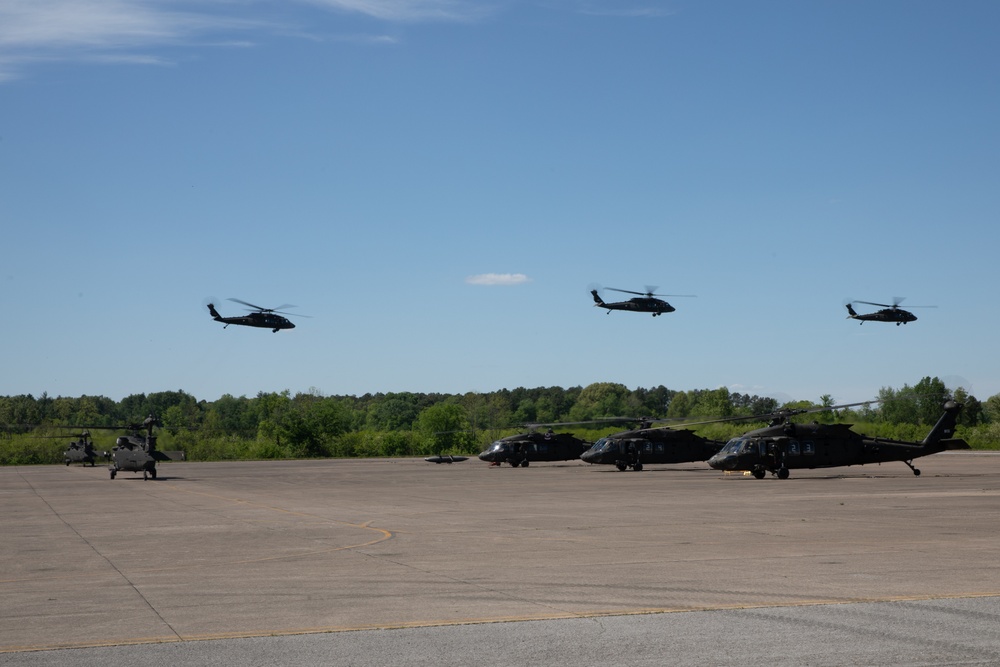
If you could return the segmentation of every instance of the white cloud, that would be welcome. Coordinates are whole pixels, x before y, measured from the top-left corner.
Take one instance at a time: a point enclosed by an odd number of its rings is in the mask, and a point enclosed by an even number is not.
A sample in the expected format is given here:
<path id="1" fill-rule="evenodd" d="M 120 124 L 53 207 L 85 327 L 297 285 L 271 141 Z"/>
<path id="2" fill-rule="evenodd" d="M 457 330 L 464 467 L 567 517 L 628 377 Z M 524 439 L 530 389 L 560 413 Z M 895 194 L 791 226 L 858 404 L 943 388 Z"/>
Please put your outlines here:
<path id="1" fill-rule="evenodd" d="M 266 12 L 273 10 L 286 11 L 295 5 L 362 15 L 390 22 L 475 20 L 491 12 L 487 3 L 462 0 L 300 0 L 296 3 L 279 0 L 246 1 L 189 0 L 0 0 L 0 81 L 17 78 L 19 72 L 34 63 L 67 61 L 151 64 L 171 63 L 170 58 L 161 54 L 149 55 L 148 50 L 166 47 L 245 46 L 253 42 L 243 36 L 258 31 L 303 37 L 302 27 L 263 19 Z M 395 42 L 393 37 L 368 35 L 352 41 L 375 44 Z"/>
<path id="2" fill-rule="evenodd" d="M 465 282 L 472 285 L 515 285 L 530 282 L 530 278 L 523 274 L 518 273 L 514 274 L 509 273 L 505 274 L 489 273 L 469 276 L 466 278 Z"/>
<path id="3" fill-rule="evenodd" d="M 313 4 L 345 12 L 362 14 L 382 20 L 403 22 L 420 21 L 466 21 L 479 19 L 493 12 L 490 3 L 477 0 L 307 0 Z"/>

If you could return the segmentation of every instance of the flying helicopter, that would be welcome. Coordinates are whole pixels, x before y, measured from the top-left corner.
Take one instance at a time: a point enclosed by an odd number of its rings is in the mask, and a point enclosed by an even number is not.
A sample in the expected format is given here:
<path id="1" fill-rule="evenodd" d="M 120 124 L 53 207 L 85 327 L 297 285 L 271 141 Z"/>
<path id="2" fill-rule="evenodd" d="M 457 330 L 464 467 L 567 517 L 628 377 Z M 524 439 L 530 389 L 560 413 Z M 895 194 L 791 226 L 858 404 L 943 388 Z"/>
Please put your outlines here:
<path id="1" fill-rule="evenodd" d="M 657 463 L 669 464 L 705 461 L 720 451 L 725 443 L 704 438 L 687 429 L 673 429 L 666 427 L 652 427 L 653 420 L 644 422 L 639 429 L 613 434 L 600 439 L 580 457 L 583 461 L 593 464 L 614 464 L 620 472 L 630 468 L 635 471 L 641 471 L 644 464 Z"/>
<path id="2" fill-rule="evenodd" d="M 707 461 L 713 469 L 729 471 L 749 471 L 756 479 L 761 479 L 769 472 L 781 479 L 788 479 L 790 469 L 810 469 L 902 461 L 919 477 L 921 471 L 912 464 L 913 459 L 949 450 L 971 448 L 964 440 L 952 437 L 962 405 L 950 399 L 944 403 L 942 415 L 923 441 L 911 442 L 869 437 L 852 432 L 850 424 L 799 424 L 788 421 L 789 416 L 817 410 L 788 410 L 775 414 L 769 426 L 751 431 L 731 440 L 715 455 Z"/>
<path id="3" fill-rule="evenodd" d="M 891 305 L 864 301 L 855 301 L 845 304 L 849 314 L 847 319 L 857 319 L 862 324 L 866 321 L 895 322 L 897 326 L 910 322 L 916 321 L 917 317 L 910 312 L 906 310 L 899 308 L 899 305 L 905 297 L 895 297 Z M 873 313 L 859 314 L 851 306 L 857 303 L 881 307 L 883 309 Z M 932 308 L 937 306 L 908 306 L 911 307 L 921 307 Z"/>
<path id="4" fill-rule="evenodd" d="M 288 319 L 280 314 L 282 309 L 296 306 L 289 304 L 285 304 L 274 309 L 263 308 L 235 298 L 227 299 L 256 309 L 245 316 L 227 317 L 222 317 L 211 302 L 207 304 L 210 313 L 214 320 L 225 324 L 224 329 L 231 324 L 264 328 L 271 328 L 274 333 L 282 329 L 292 329 L 296 326 Z"/>
<path id="5" fill-rule="evenodd" d="M 653 317 L 676 310 L 673 306 L 664 300 L 656 297 L 662 296 L 679 297 L 693 297 L 697 295 L 666 295 L 654 294 L 656 287 L 646 286 L 646 292 L 639 292 L 614 288 L 606 289 L 624 293 L 638 295 L 626 301 L 608 303 L 601 298 L 596 288 L 591 290 L 595 306 L 607 309 L 609 315 L 612 310 L 620 310 L 652 313 Z"/>

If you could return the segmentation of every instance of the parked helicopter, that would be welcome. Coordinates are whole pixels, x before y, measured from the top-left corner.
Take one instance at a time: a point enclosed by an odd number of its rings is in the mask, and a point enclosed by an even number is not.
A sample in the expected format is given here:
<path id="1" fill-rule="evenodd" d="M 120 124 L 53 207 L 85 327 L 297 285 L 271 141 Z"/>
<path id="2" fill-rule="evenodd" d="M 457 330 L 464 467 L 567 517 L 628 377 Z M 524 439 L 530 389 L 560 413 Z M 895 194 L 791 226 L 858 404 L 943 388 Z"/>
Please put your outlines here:
<path id="1" fill-rule="evenodd" d="M 651 427 L 652 421 L 645 421 L 640 429 L 613 434 L 599 440 L 580 457 L 584 462 L 595 464 L 614 464 L 620 472 L 630 469 L 641 472 L 644 464 L 657 463 L 669 464 L 705 461 L 720 451 L 725 443 L 703 438 L 686 429 L 673 429 L 666 427 Z"/>
<path id="2" fill-rule="evenodd" d="M 613 288 L 606 288 L 618 292 L 639 295 L 626 301 L 607 303 L 599 295 L 597 289 L 591 289 L 595 307 L 601 307 L 607 309 L 609 315 L 612 310 L 621 310 L 651 313 L 655 317 L 664 313 L 674 312 L 676 309 L 666 301 L 656 297 L 662 296 L 681 297 L 693 297 L 697 295 L 664 295 L 654 294 L 656 287 L 646 286 L 647 292 L 638 292 Z"/>
<path id="3" fill-rule="evenodd" d="M 219 314 L 212 303 L 207 304 L 210 313 L 214 320 L 225 324 L 226 329 L 230 324 L 266 328 L 271 328 L 273 333 L 283 329 L 291 329 L 296 327 L 291 321 L 279 314 L 283 308 L 296 307 L 291 304 L 285 304 L 275 309 L 263 308 L 235 298 L 227 299 L 248 306 L 256 310 L 245 316 L 223 317 Z"/>
<path id="4" fill-rule="evenodd" d="M 543 434 L 534 431 L 505 437 L 495 441 L 485 450 L 477 456 L 480 460 L 489 462 L 493 465 L 498 466 L 505 462 L 514 467 L 528 467 L 531 461 L 562 461 L 579 459 L 581 455 L 590 448 L 591 443 L 575 437 L 570 433 L 555 433 L 550 429 Z"/>
<path id="5" fill-rule="evenodd" d="M 814 410 L 786 411 L 776 415 L 769 426 L 751 431 L 729 441 L 708 463 L 714 469 L 730 471 L 748 471 L 760 480 L 769 472 L 781 479 L 788 479 L 790 469 L 808 469 L 903 461 L 917 476 L 921 471 L 912 465 L 913 459 L 949 450 L 971 448 L 964 440 L 952 437 L 962 405 L 950 399 L 942 405 L 944 412 L 925 439 L 919 443 L 868 437 L 851 431 L 851 424 L 798 424 L 787 421 L 788 416 Z"/>
<path id="6" fill-rule="evenodd" d="M 93 467 L 96 463 L 97 453 L 95 452 L 89 431 L 85 430 L 77 436 L 78 440 L 73 441 L 64 452 L 64 459 L 67 466 L 73 463 L 79 463 L 88 464 Z M 107 451 L 103 454 L 107 457 Z"/>
<path id="7" fill-rule="evenodd" d="M 111 463 L 109 467 L 110 477 L 113 481 L 119 471 L 134 472 L 142 472 L 144 480 L 151 479 L 155 480 L 157 476 L 156 461 L 171 460 L 171 456 L 156 449 L 157 438 L 153 433 L 154 427 L 163 426 L 159 420 L 151 415 L 140 424 L 130 424 L 124 428 L 129 431 L 128 435 L 118 437 L 111 453 Z"/>
<path id="8" fill-rule="evenodd" d="M 910 322 L 916 321 L 917 317 L 910 312 L 906 310 L 899 308 L 899 304 L 906 297 L 895 297 L 892 305 L 861 301 L 855 301 L 845 304 L 849 314 L 847 319 L 857 319 L 862 324 L 866 321 L 895 322 L 897 326 Z M 883 307 L 883 309 L 873 313 L 859 314 L 852 307 L 852 303 L 860 303 L 868 305 Z M 909 306 L 912 307 L 925 307 L 932 308 L 936 306 Z"/>

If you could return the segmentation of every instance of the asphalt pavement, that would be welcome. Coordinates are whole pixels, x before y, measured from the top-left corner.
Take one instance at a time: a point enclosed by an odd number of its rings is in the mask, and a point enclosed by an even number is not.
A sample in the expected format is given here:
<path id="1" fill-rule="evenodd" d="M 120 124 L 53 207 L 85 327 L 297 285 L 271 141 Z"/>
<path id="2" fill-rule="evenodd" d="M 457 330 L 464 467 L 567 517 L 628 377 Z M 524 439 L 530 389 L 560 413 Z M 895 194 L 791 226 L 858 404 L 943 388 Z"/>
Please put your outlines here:
<path id="1" fill-rule="evenodd" d="M 1000 664 L 1000 523 L 1000 454 L 950 451 L 920 460 L 918 478 L 903 463 L 797 472 L 788 480 L 722 474 L 702 464 L 651 466 L 638 473 L 572 462 L 496 468 L 477 461 L 437 465 L 414 459 L 391 459 L 161 464 L 157 481 L 122 473 L 111 481 L 106 467 L 46 466 L 0 468 L 0 664 L 343 664 L 721 664 Z"/>

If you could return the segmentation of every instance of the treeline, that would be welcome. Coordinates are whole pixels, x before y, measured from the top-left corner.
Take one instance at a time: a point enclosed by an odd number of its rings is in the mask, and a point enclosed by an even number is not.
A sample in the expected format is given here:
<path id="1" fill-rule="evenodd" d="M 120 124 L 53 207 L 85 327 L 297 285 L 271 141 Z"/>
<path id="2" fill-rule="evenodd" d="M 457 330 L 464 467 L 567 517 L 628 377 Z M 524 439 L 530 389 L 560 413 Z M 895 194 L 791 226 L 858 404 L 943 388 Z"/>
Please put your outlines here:
<path id="1" fill-rule="evenodd" d="M 214 401 L 200 400 L 182 390 L 133 395 L 118 402 L 102 396 L 60 397 L 21 395 L 0 398 L 0 464 L 60 463 L 64 446 L 83 430 L 89 430 L 98 449 L 110 449 L 118 434 L 152 414 L 163 424 L 158 432 L 160 449 L 184 449 L 189 460 L 379 456 L 420 456 L 439 453 L 475 454 L 492 440 L 524 430 L 533 424 L 563 424 L 555 428 L 592 440 L 616 431 L 637 427 L 639 419 L 691 420 L 767 414 L 781 408 L 832 407 L 831 396 L 821 396 L 819 402 L 799 401 L 781 405 L 772 398 L 730 392 L 727 388 L 677 391 L 663 387 L 630 389 L 618 383 L 595 383 L 586 387 L 518 389 L 466 394 L 382 393 L 359 396 L 325 396 L 319 393 L 259 393 L 254 397 L 225 395 Z M 1000 448 L 1000 394 L 982 403 L 962 389 L 949 390 L 938 378 L 925 377 L 914 386 L 881 389 L 878 403 L 830 412 L 811 413 L 803 419 L 856 423 L 858 432 L 880 437 L 920 440 L 940 415 L 943 402 L 950 396 L 965 404 L 959 434 L 977 448 Z M 693 427 L 707 437 L 724 440 L 755 426 L 742 420 Z"/>

